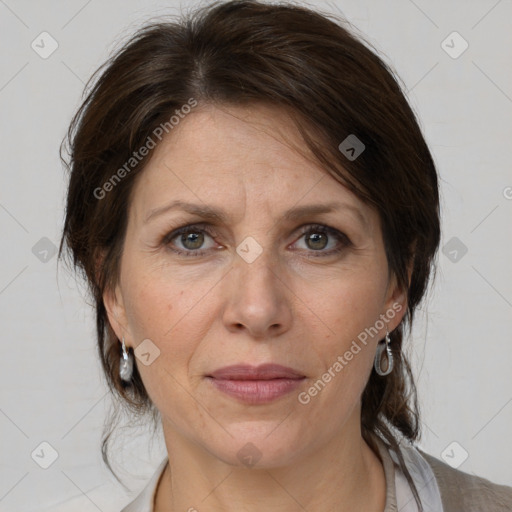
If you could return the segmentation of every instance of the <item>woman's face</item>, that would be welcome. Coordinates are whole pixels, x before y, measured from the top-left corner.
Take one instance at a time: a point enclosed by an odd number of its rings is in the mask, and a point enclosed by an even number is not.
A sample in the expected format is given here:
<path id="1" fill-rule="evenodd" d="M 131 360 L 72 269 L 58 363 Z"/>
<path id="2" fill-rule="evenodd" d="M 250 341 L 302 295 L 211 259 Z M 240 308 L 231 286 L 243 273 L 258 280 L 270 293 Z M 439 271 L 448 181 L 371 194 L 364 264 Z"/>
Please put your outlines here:
<path id="1" fill-rule="evenodd" d="M 294 126 L 282 112 L 264 107 L 218 109 L 210 106 L 189 114 L 161 142 L 133 189 L 119 283 L 114 294 L 104 294 L 110 321 L 119 338 L 137 350 L 135 360 L 148 393 L 161 414 L 167 443 L 194 446 L 229 464 L 255 464 L 270 467 L 286 464 L 328 446 L 343 432 L 359 433 L 360 398 L 372 368 L 377 341 L 397 326 L 405 310 L 404 298 L 390 277 L 377 213 L 324 171 L 288 146 L 285 140 L 304 148 Z M 218 370 L 233 365 L 256 365 L 275 364 L 291 368 L 293 373 L 250 374 Z M 187 227 L 185 234 L 176 234 L 176 229 Z"/>

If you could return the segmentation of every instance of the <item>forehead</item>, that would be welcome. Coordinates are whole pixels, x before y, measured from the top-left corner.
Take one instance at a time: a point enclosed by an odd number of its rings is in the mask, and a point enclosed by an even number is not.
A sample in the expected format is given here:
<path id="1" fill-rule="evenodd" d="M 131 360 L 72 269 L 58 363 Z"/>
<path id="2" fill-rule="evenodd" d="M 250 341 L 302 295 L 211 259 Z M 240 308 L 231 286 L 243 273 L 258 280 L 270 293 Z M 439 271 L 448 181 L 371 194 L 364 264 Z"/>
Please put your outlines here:
<path id="1" fill-rule="evenodd" d="M 261 105 L 248 107 L 216 107 L 210 105 L 200 108 L 187 115 L 158 145 L 146 167 L 138 177 L 132 196 L 134 214 L 141 223 L 156 209 L 172 201 L 214 204 L 225 210 L 238 207 L 258 209 L 260 214 L 266 209 L 276 215 L 300 203 L 307 204 L 341 202 L 364 211 L 369 208 L 345 187 L 318 165 L 303 141 L 295 125 L 285 112 Z"/>

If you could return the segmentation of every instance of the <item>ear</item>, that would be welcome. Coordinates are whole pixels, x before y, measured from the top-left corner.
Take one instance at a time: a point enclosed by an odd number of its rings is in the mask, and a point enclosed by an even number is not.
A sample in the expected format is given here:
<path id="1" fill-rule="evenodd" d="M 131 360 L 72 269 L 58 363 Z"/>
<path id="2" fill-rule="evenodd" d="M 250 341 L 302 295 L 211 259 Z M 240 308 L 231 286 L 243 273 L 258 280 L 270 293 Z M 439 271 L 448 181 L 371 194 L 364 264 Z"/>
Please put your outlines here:
<path id="1" fill-rule="evenodd" d="M 106 311 L 108 320 L 111 327 L 120 341 L 128 332 L 127 316 L 122 296 L 122 291 L 120 285 L 118 284 L 113 289 L 106 285 L 102 296 Z M 96 275 L 97 283 L 99 280 L 101 265 L 106 254 L 102 251 L 97 254 L 95 259 L 96 271 Z"/>
<path id="2" fill-rule="evenodd" d="M 123 300 L 120 286 L 116 285 L 115 289 L 106 289 L 103 294 L 103 300 L 107 314 L 108 320 L 118 339 L 122 340 L 124 336 L 129 338 L 129 327 L 128 327 L 126 311 Z M 129 345 L 129 341 L 127 338 L 125 342 L 128 347 Z"/>
<path id="3" fill-rule="evenodd" d="M 388 324 L 388 328 L 390 332 L 398 326 L 402 320 L 407 310 L 408 302 L 408 290 L 410 285 L 413 267 L 413 262 L 411 261 L 407 269 L 407 287 L 405 288 L 398 284 L 396 276 L 393 274 L 390 278 L 388 286 L 387 296 L 385 306 L 385 315 L 390 318 Z M 386 312 L 390 312 L 389 316 Z"/>

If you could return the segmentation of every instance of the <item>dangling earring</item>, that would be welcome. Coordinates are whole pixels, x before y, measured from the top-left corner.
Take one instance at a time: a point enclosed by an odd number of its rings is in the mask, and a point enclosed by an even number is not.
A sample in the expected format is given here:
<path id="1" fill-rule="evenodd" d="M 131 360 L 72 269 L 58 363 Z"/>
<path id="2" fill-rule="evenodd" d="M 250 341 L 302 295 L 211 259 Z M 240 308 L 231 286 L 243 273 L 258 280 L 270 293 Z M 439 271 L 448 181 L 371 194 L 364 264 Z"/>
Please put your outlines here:
<path id="1" fill-rule="evenodd" d="M 390 336 L 388 331 L 386 327 L 386 331 L 385 342 L 381 341 L 378 345 L 374 363 L 374 367 L 377 374 L 381 376 L 385 376 L 392 372 L 393 366 L 393 355 L 390 346 Z M 387 366 L 385 370 L 382 369 L 382 358 L 383 352 L 386 352 Z"/>
<path id="2" fill-rule="evenodd" d="M 124 340 L 124 336 L 123 335 L 122 344 L 122 353 L 120 363 L 120 372 L 119 370 L 121 380 L 126 382 L 130 382 L 132 377 L 133 371 L 133 356 L 127 352 Z"/>

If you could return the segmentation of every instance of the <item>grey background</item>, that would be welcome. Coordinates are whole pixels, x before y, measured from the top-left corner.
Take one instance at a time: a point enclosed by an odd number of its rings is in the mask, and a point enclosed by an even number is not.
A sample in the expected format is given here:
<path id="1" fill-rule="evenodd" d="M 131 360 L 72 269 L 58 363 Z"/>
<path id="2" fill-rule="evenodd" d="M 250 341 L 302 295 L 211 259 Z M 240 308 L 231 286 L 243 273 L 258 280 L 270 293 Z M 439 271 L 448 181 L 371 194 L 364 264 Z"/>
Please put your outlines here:
<path id="1" fill-rule="evenodd" d="M 141 488 L 165 453 L 161 437 L 151 442 L 142 428 L 120 431 L 115 466 L 134 492 L 126 493 L 103 466 L 100 455 L 100 433 L 109 401 L 96 353 L 92 311 L 84 299 L 84 288 L 61 266 L 58 270 L 51 248 L 59 242 L 66 185 L 57 150 L 79 101 L 86 80 L 118 44 L 146 20 L 194 6 L 185 2 L 50 0 L 42 1 L 0 0 L 1 66 L 0 91 L 1 127 L 0 220 L 1 238 L 0 303 L 2 346 L 0 362 L 0 511 L 119 511 Z M 424 434 L 420 446 L 429 453 L 499 483 L 512 484 L 512 444 L 509 433 L 512 422 L 512 245 L 511 228 L 512 198 L 511 145 L 512 95 L 512 5 L 510 1 L 350 0 L 326 3 L 313 1 L 309 4 L 336 13 L 342 12 L 375 45 L 403 79 L 439 169 L 442 182 L 443 212 L 443 238 L 436 284 L 420 314 L 409 346 L 420 393 Z M 30 45 L 40 43 L 43 30 L 59 43 L 54 53 L 44 60 Z M 470 46 L 456 59 L 445 51 L 447 43 L 455 53 L 463 47 L 457 36 L 445 39 L 456 30 Z M 39 465 L 51 462 L 52 449 L 40 443 L 48 442 L 59 456 L 46 470 Z M 44 49 L 51 48 L 49 39 L 45 39 Z"/>

